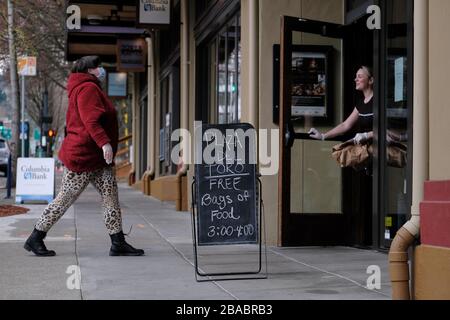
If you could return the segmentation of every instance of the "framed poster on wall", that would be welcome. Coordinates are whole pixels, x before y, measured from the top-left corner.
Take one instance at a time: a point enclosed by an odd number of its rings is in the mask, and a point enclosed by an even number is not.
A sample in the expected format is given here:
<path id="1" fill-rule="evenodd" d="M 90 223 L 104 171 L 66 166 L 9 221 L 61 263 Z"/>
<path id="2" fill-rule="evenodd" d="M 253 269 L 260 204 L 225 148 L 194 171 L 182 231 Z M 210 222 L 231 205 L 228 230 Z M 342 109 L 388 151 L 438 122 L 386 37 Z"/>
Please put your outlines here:
<path id="1" fill-rule="evenodd" d="M 292 102 L 291 107 L 291 120 L 302 119 L 306 117 L 327 118 L 331 116 L 332 86 L 332 68 L 331 55 L 333 51 L 333 46 L 294 45 L 292 54 L 291 85 Z M 273 117 L 274 123 L 278 123 L 279 116 L 280 76 L 280 45 L 274 45 L 274 64 Z"/>

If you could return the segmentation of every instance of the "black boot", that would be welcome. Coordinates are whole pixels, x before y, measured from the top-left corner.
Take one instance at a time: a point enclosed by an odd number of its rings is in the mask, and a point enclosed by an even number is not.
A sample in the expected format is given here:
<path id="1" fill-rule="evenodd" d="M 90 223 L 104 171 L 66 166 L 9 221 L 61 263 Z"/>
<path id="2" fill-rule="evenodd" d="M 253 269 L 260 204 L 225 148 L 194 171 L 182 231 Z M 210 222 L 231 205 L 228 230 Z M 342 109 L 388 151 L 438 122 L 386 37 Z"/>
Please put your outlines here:
<path id="1" fill-rule="evenodd" d="M 24 245 L 24 248 L 28 251 L 32 251 L 35 255 L 40 256 L 55 256 L 55 251 L 51 250 L 47 250 L 47 249 L 43 241 L 43 240 L 46 236 L 46 232 L 40 231 L 36 229 L 34 229 L 32 233 L 27 240 Z"/>
<path id="2" fill-rule="evenodd" d="M 120 232 L 116 234 L 110 235 L 112 243 L 111 248 L 109 254 L 111 256 L 139 256 L 144 255 L 144 250 L 140 249 L 136 249 L 134 248 L 125 241 L 125 237 L 122 231 L 120 231 Z"/>

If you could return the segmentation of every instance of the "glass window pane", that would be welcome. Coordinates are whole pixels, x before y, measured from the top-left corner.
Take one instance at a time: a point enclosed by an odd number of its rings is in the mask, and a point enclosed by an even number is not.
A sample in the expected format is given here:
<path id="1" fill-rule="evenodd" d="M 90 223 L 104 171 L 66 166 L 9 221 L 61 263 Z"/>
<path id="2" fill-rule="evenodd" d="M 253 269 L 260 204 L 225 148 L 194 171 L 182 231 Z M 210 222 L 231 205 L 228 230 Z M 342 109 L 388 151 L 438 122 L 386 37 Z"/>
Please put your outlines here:
<path id="1" fill-rule="evenodd" d="M 408 101 L 408 79 L 410 75 L 408 71 L 408 64 L 411 54 L 408 50 L 407 25 L 408 0 L 393 0 L 386 3 L 387 7 L 387 33 L 386 58 L 387 63 L 386 70 L 386 96 L 385 100 L 386 114 L 386 183 L 385 188 L 386 196 L 384 230 L 385 240 L 392 240 L 400 227 L 406 222 L 406 218 L 409 211 L 407 195 L 408 186 L 407 176 L 408 170 L 407 165 L 408 127 L 408 115 L 413 101 Z"/>
<path id="2" fill-rule="evenodd" d="M 337 84 L 341 84 L 342 72 L 341 68 L 342 58 L 342 40 L 329 38 L 313 34 L 293 32 L 293 45 L 332 46 L 334 51 L 333 55 L 332 72 L 328 74 L 326 55 L 320 51 L 314 52 L 308 52 L 303 46 L 303 51 L 299 49 L 292 55 L 292 105 L 291 116 L 296 132 L 306 133 L 313 127 L 323 133 L 338 125 L 343 119 L 342 91 Z M 338 163 L 332 158 L 332 147 L 340 142 L 336 141 L 310 141 L 296 140 L 291 150 L 291 214 L 342 214 L 342 170 Z M 330 103 L 334 116 L 325 118 L 320 110 L 326 110 L 328 96 L 333 96 L 333 101 Z M 335 84 L 333 88 L 327 88 L 327 77 L 333 77 L 330 82 Z M 334 90 L 334 95 L 327 95 L 328 90 Z"/>
<path id="3" fill-rule="evenodd" d="M 342 214 L 342 170 L 331 156 L 331 149 L 337 142 L 330 142 L 308 141 L 296 140 L 292 149 L 291 173 L 291 214 Z"/>
<path id="4" fill-rule="evenodd" d="M 227 81 L 227 111 L 228 109 L 227 117 L 228 123 L 232 123 L 237 121 L 236 109 L 237 101 L 237 45 L 237 36 L 236 19 L 233 19 L 231 23 L 227 27 Z"/>
<path id="5" fill-rule="evenodd" d="M 219 34 L 218 47 L 218 72 L 217 90 L 218 116 L 218 123 L 223 124 L 227 123 L 227 92 L 226 87 L 227 83 L 226 72 L 227 74 L 226 55 L 226 30 Z"/>
<path id="6" fill-rule="evenodd" d="M 236 31 L 237 41 L 237 63 L 236 61 L 237 67 L 236 65 L 237 71 L 237 122 L 240 122 L 241 118 L 241 20 L 240 16 L 238 16 L 237 21 L 237 27 Z"/>
<path id="7" fill-rule="evenodd" d="M 120 99 L 111 99 L 116 108 L 118 112 L 119 124 L 119 137 L 122 138 L 128 137 L 132 134 L 131 111 L 131 107 L 132 103 L 131 96 Z M 131 139 L 128 139 L 119 143 L 118 148 L 118 152 L 115 159 L 116 164 L 121 165 L 129 162 L 130 156 L 130 151 Z M 0 143 L 0 149 L 1 147 L 1 141 Z"/>
<path id="8" fill-rule="evenodd" d="M 216 123 L 217 119 L 217 87 L 217 47 L 216 40 L 213 40 L 209 46 L 208 51 L 209 51 L 208 56 L 208 70 L 209 68 L 208 77 L 208 83 L 207 81 L 208 86 L 209 116 L 208 116 L 210 123 Z"/>
<path id="9" fill-rule="evenodd" d="M 241 89 L 241 42 L 240 16 L 236 14 L 216 36 L 207 47 L 208 51 L 208 89 L 209 121 L 213 123 L 223 124 L 232 123 L 240 122 L 241 106 L 241 97 L 240 93 Z"/>

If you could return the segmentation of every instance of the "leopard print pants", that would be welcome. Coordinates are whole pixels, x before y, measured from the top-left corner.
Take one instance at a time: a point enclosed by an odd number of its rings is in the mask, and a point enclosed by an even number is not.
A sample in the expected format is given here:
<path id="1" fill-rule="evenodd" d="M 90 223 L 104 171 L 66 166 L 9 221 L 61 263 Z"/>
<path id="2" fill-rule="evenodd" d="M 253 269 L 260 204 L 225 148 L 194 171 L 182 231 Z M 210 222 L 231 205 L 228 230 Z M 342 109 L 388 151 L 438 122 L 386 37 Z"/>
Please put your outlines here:
<path id="1" fill-rule="evenodd" d="M 51 228 L 65 213 L 68 209 L 77 199 L 90 182 L 91 182 L 100 194 L 102 199 L 102 203 L 104 214 L 104 221 L 109 234 L 111 235 L 122 231 L 122 222 L 121 211 L 118 198 L 118 190 L 114 172 L 112 167 L 104 167 L 104 168 L 91 172 L 76 173 L 71 171 L 66 168 L 65 169 L 60 190 L 56 198 L 47 207 L 43 212 L 35 226 L 36 230 L 48 232 Z"/>

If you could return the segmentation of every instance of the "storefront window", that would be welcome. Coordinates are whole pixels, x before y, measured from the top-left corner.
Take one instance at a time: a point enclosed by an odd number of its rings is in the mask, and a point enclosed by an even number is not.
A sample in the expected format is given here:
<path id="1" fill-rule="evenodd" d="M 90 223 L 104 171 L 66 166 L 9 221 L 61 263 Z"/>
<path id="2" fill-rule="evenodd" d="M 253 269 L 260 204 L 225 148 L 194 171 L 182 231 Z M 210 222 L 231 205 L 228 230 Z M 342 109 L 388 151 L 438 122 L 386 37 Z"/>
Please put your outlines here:
<path id="1" fill-rule="evenodd" d="M 171 150 L 178 143 L 171 141 L 172 132 L 180 128 L 180 26 L 181 6 L 179 1 L 174 4 L 170 28 L 161 30 L 159 39 L 160 47 L 159 55 L 160 63 L 159 77 L 160 91 L 160 98 L 159 135 L 159 174 L 162 176 L 175 174 L 177 171 L 177 164 L 172 163 L 170 155 Z"/>
<path id="2" fill-rule="evenodd" d="M 177 144 L 177 142 L 172 142 L 171 139 L 172 132 L 180 127 L 180 76 L 179 72 L 180 66 L 180 60 L 178 60 L 173 66 L 168 69 L 168 73 L 161 79 L 160 86 L 160 96 L 161 102 L 160 117 L 159 121 L 160 125 L 160 139 L 159 143 L 160 149 L 160 175 L 166 175 L 175 174 L 177 170 L 177 164 L 173 164 L 171 161 L 170 154 L 173 146 Z"/>
<path id="3" fill-rule="evenodd" d="M 140 157 L 139 177 L 142 177 L 147 169 L 147 157 L 148 151 L 147 147 L 148 135 L 148 98 L 147 96 L 140 101 L 140 124 L 141 128 L 140 133 L 141 134 L 140 141 Z"/>
<path id="4" fill-rule="evenodd" d="M 227 68 L 226 59 L 227 57 L 225 52 L 226 42 L 226 33 L 225 31 L 221 33 L 216 41 L 218 41 L 218 47 L 217 76 L 217 92 L 216 90 L 217 98 L 217 105 L 218 123 L 226 123 L 227 109 L 226 84 L 227 86 Z"/>
<path id="5" fill-rule="evenodd" d="M 240 16 L 238 15 L 233 18 L 229 22 L 210 43 L 208 47 L 209 74 L 209 111 L 209 121 L 215 123 L 223 124 L 239 122 L 241 117 L 240 95 L 241 61 L 241 51 Z"/>
<path id="6" fill-rule="evenodd" d="M 408 134 L 412 104 L 408 90 L 411 73 L 408 68 L 411 56 L 408 33 L 408 13 L 410 8 L 407 0 L 386 1 L 387 11 L 386 66 L 386 96 L 385 100 L 386 116 L 385 122 L 386 126 L 386 170 L 385 175 L 386 195 L 384 227 L 384 239 L 389 242 L 393 239 L 397 231 L 406 221 L 409 210 L 408 197 L 409 183 L 408 174 L 409 170 L 408 159 L 411 155 L 408 149 L 410 145 L 410 138 Z"/>
<path id="7" fill-rule="evenodd" d="M 125 88 L 126 94 L 123 98 L 113 97 L 112 96 L 111 100 L 115 107 L 117 112 L 118 117 L 119 129 L 119 141 L 117 154 L 115 160 L 118 167 L 122 165 L 126 165 L 130 163 L 130 149 L 132 141 L 132 110 L 131 112 L 132 98 L 128 93 L 128 87 Z M 127 85 L 131 80 L 129 74 L 127 74 Z"/>

